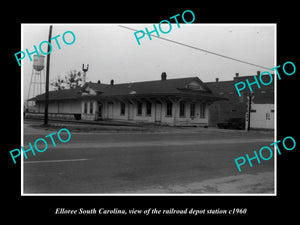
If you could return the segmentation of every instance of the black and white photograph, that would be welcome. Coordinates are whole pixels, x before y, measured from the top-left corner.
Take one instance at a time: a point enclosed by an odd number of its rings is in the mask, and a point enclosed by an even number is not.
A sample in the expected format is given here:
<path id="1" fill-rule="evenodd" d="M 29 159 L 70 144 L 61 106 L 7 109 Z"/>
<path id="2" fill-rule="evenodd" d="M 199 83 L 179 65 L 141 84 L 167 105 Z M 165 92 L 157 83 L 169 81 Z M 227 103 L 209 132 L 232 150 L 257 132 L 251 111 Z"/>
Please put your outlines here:
<path id="1" fill-rule="evenodd" d="M 297 194 L 297 173 L 299 169 L 297 146 L 297 42 L 297 6 L 289 2 L 274 3 L 260 2 L 198 2 L 194 6 L 168 2 L 156 4 L 152 2 L 114 2 L 112 7 L 106 2 L 32 2 L 8 3 L 2 16 L 3 59 L 1 116 L 2 120 L 3 166 L 4 219 L 13 223 L 19 217 L 26 223 L 94 223 L 98 224 L 119 222 L 131 224 L 135 220 L 172 224 L 172 218 L 178 223 L 190 224 L 190 219 L 200 223 L 227 223 L 227 219 L 239 222 L 272 223 L 281 219 L 291 221 L 297 216 L 298 206 L 294 204 Z"/>
<path id="2" fill-rule="evenodd" d="M 276 95 L 276 77 L 272 68 L 276 67 L 276 24 L 208 24 L 186 23 L 181 20 L 178 24 L 167 21 L 157 24 L 22 24 L 22 50 L 17 59 L 22 66 L 23 130 L 22 189 L 22 195 L 276 195 L 276 166 L 274 145 L 269 145 L 275 141 Z M 44 92 L 48 75 L 48 97 Z M 286 65 L 286 71 L 292 71 L 292 65 Z M 191 21 L 186 12 L 186 20 Z M 16 158 L 17 152 L 12 152 Z"/>

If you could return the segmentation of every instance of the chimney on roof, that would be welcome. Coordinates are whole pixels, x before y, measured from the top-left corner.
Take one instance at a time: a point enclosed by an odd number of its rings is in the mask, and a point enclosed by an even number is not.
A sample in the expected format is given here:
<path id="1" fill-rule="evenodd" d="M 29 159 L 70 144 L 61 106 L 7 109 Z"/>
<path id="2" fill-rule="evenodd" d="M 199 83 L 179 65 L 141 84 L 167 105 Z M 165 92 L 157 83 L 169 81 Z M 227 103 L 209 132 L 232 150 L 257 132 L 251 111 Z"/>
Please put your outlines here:
<path id="1" fill-rule="evenodd" d="M 167 75 L 164 71 L 161 75 L 161 80 L 163 80 L 161 81 L 166 80 L 167 76 Z"/>
<path id="2" fill-rule="evenodd" d="M 219 80 L 219 78 L 216 78 L 216 82 L 220 81 Z"/>
<path id="3" fill-rule="evenodd" d="M 114 81 L 113 78 L 110 82 L 110 85 L 114 85 Z"/>
<path id="4" fill-rule="evenodd" d="M 236 77 L 239 77 L 239 73 L 236 73 Z"/>
<path id="5" fill-rule="evenodd" d="M 260 74 L 260 71 L 257 71 L 257 76 L 261 75 Z"/>

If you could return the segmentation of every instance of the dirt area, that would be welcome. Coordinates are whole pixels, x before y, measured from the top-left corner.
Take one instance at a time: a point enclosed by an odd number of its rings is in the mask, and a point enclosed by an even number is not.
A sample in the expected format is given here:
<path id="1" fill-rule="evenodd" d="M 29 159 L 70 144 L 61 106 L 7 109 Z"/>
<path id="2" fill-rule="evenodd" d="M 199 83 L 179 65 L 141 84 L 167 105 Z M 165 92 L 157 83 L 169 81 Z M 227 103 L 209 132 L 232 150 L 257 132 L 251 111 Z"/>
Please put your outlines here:
<path id="1" fill-rule="evenodd" d="M 240 194 L 255 194 L 259 193 L 274 194 L 274 172 L 262 172 L 257 174 L 243 174 L 235 176 L 230 176 L 219 178 L 214 179 L 210 179 L 199 182 L 195 182 L 187 184 L 163 187 L 154 187 L 142 190 L 136 191 L 139 193 L 194 193 L 202 193 L 209 194 L 220 193 L 224 194 L 228 193 L 233 194 L 235 193 Z"/>

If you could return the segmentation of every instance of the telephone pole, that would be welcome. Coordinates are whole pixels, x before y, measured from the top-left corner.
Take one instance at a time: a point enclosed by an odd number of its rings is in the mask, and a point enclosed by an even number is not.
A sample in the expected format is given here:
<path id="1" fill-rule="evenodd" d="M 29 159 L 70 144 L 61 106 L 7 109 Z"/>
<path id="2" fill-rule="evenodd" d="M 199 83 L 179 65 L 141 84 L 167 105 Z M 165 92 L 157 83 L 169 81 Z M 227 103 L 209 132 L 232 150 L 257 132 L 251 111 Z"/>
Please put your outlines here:
<path id="1" fill-rule="evenodd" d="M 45 100 L 44 117 L 44 125 L 47 125 L 48 123 L 48 111 L 49 93 L 49 80 L 50 62 L 50 55 L 52 54 L 48 54 L 47 56 L 46 73 L 45 96 Z M 48 41 L 50 44 L 48 44 L 48 51 L 46 52 L 50 52 L 51 37 L 52 35 L 52 25 L 50 25 L 49 32 L 49 36 Z"/>
<path id="2" fill-rule="evenodd" d="M 248 119 L 247 124 L 248 122 L 247 127 L 247 131 L 251 130 L 250 129 L 250 123 L 251 125 L 250 120 L 251 108 L 252 100 L 252 96 L 248 95 L 250 96 L 247 96 L 248 102 Z"/>

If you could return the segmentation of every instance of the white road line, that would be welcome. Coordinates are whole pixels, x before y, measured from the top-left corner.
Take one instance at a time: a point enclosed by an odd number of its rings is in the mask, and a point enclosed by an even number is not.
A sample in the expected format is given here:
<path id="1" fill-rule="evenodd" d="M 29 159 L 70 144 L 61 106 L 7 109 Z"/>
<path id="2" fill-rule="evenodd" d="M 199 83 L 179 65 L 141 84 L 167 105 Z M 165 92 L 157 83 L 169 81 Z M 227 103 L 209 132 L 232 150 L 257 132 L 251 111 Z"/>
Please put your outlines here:
<path id="1" fill-rule="evenodd" d="M 68 159 L 64 160 L 51 160 L 35 161 L 24 161 L 24 163 L 51 163 L 55 162 L 53 163 L 60 162 L 68 162 L 77 161 L 81 161 L 90 160 L 88 159 Z"/>

